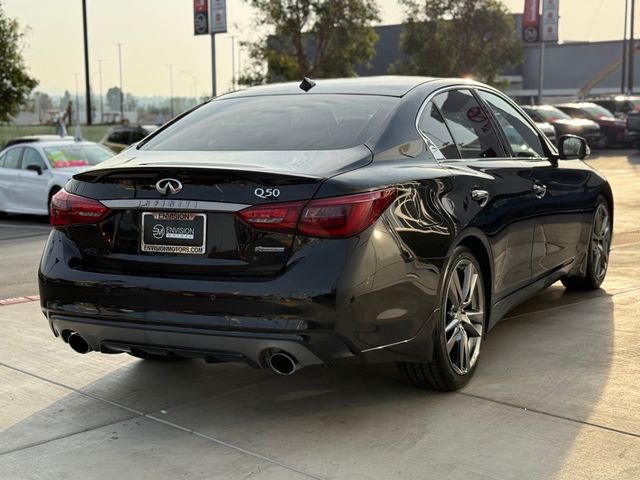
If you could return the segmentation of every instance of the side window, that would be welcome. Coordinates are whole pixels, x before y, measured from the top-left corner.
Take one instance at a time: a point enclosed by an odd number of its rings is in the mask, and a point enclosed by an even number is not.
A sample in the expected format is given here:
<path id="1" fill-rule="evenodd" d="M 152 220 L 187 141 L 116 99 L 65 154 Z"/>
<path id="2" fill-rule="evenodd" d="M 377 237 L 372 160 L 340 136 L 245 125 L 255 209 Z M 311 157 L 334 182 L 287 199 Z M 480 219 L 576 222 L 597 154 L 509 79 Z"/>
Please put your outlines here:
<path id="1" fill-rule="evenodd" d="M 41 157 L 41 156 L 35 149 L 31 148 L 25 148 L 22 161 L 22 169 L 26 169 L 30 165 L 38 165 L 43 171 L 47 168 L 45 163 Z"/>
<path id="2" fill-rule="evenodd" d="M 459 159 L 460 155 L 451 135 L 445 123 L 443 118 L 435 104 L 430 102 L 426 106 L 419 121 L 418 126 L 421 132 L 428 137 L 439 150 L 446 159 Z"/>
<path id="3" fill-rule="evenodd" d="M 487 115 L 470 90 L 452 90 L 436 96 L 434 102 L 443 116 L 463 159 L 491 158 L 504 157 L 504 152 L 497 135 Z"/>
<path id="4" fill-rule="evenodd" d="M 128 133 L 125 131 L 121 130 L 117 130 L 110 133 L 107 141 L 111 143 L 122 144 L 128 144 Z"/>
<path id="5" fill-rule="evenodd" d="M 20 161 L 22 154 L 23 148 L 15 148 L 8 151 L 5 155 L 4 160 L 4 165 L 3 163 L 4 168 L 19 169 L 20 167 Z"/>
<path id="6" fill-rule="evenodd" d="M 494 94 L 482 91 L 478 91 L 480 97 L 487 103 L 497 119 L 504 132 L 515 157 L 528 157 L 532 158 L 545 156 L 541 140 L 537 132 L 518 111 L 505 100 Z"/>

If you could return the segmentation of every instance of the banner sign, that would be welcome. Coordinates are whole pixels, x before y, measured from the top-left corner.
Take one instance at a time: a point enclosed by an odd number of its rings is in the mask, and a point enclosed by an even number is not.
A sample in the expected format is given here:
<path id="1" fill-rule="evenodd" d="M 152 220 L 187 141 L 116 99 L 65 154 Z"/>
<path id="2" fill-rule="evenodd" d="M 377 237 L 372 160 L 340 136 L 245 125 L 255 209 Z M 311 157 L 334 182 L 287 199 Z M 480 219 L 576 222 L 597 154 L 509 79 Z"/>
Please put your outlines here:
<path id="1" fill-rule="evenodd" d="M 208 7 L 209 0 L 193 0 L 194 8 L 194 35 L 202 35 L 209 34 L 209 5 Z"/>
<path id="2" fill-rule="evenodd" d="M 211 34 L 220 33 L 227 33 L 227 23 L 226 4 L 226 0 L 211 0 L 210 6 L 211 22 L 210 20 L 211 27 L 210 32 Z"/>
<path id="3" fill-rule="evenodd" d="M 559 0 L 543 0 L 542 19 L 542 41 L 547 42 L 558 42 L 559 36 L 558 32 L 559 28 Z"/>
<path id="4" fill-rule="evenodd" d="M 525 0 L 524 12 L 522 17 L 523 37 L 525 43 L 537 43 L 540 39 L 540 34 L 539 30 L 540 26 L 540 18 L 539 14 L 540 10 L 540 0 Z"/>

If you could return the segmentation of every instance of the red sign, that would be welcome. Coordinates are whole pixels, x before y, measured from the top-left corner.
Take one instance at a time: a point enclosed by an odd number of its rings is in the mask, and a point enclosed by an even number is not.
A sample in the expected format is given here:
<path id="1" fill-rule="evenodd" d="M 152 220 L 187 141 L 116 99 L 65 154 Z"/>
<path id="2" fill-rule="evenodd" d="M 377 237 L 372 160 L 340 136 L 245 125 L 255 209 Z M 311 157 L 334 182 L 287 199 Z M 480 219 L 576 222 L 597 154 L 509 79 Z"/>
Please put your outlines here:
<path id="1" fill-rule="evenodd" d="M 193 0 L 194 10 L 194 35 L 200 35 L 209 34 L 209 0 Z"/>
<path id="2" fill-rule="evenodd" d="M 524 27 L 539 27 L 540 0 L 525 0 L 524 12 L 522 22 Z"/>

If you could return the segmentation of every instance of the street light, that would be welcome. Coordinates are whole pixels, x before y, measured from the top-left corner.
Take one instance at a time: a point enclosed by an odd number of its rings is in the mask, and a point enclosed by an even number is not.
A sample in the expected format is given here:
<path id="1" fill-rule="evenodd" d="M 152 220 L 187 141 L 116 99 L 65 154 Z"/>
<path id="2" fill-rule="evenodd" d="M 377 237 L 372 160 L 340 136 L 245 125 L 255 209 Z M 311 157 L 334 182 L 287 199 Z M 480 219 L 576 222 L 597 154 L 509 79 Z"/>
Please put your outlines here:
<path id="1" fill-rule="evenodd" d="M 186 70 L 183 70 L 180 72 L 188 76 L 192 79 L 194 88 L 194 94 L 196 102 L 196 106 L 199 102 L 198 85 L 197 78 L 190 72 Z"/>
<path id="2" fill-rule="evenodd" d="M 100 123 L 104 123 L 104 112 L 103 95 L 102 72 L 102 67 L 101 69 L 102 62 L 105 60 L 101 59 L 97 59 L 99 60 L 96 60 L 98 64 L 99 85 L 100 101 Z"/>
<path id="3" fill-rule="evenodd" d="M 122 124 L 124 117 L 124 99 L 123 84 L 122 65 L 121 48 L 124 43 L 115 43 L 118 47 L 119 68 L 120 92 L 120 111 L 121 115 L 120 120 Z"/>
<path id="4" fill-rule="evenodd" d="M 236 87 L 236 68 L 235 43 L 235 39 L 238 37 L 235 35 L 231 35 L 232 45 L 232 91 L 235 91 Z"/>
<path id="5" fill-rule="evenodd" d="M 172 119 L 174 116 L 174 108 L 173 87 L 173 70 L 174 64 L 170 64 L 166 66 L 169 67 L 170 77 L 170 113 Z"/>

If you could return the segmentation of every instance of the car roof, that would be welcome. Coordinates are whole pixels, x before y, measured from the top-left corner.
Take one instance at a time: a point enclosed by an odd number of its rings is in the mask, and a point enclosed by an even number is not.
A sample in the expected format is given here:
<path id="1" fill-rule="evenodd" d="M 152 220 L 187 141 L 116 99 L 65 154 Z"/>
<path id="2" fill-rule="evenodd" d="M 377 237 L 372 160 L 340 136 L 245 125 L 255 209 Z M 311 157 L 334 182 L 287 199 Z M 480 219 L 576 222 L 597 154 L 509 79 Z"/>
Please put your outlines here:
<path id="1" fill-rule="evenodd" d="M 5 145 L 6 147 L 21 144 L 47 141 L 52 142 L 66 141 L 73 140 L 74 136 L 67 136 L 61 137 L 57 135 L 30 135 L 26 136 L 18 137 L 8 140 Z"/>
<path id="2" fill-rule="evenodd" d="M 554 109 L 558 108 L 554 105 L 545 104 L 547 105 L 528 105 L 522 106 L 520 107 L 524 109 L 535 110 L 547 110 Z"/>
<path id="3" fill-rule="evenodd" d="M 316 84 L 307 94 L 347 94 L 376 95 L 402 97 L 417 86 L 436 80 L 437 78 L 412 76 L 373 76 L 371 77 L 360 77 L 340 79 L 323 79 L 315 80 Z M 300 94 L 306 94 L 300 87 L 300 82 L 290 82 L 284 83 L 258 86 L 220 96 L 216 99 L 224 99 L 254 96 Z"/>
<path id="4" fill-rule="evenodd" d="M 594 106 L 598 107 L 599 106 L 591 102 L 567 102 L 569 103 L 558 104 L 554 106 L 557 107 L 567 107 L 576 108 L 580 109 L 586 107 L 594 107 Z"/>

